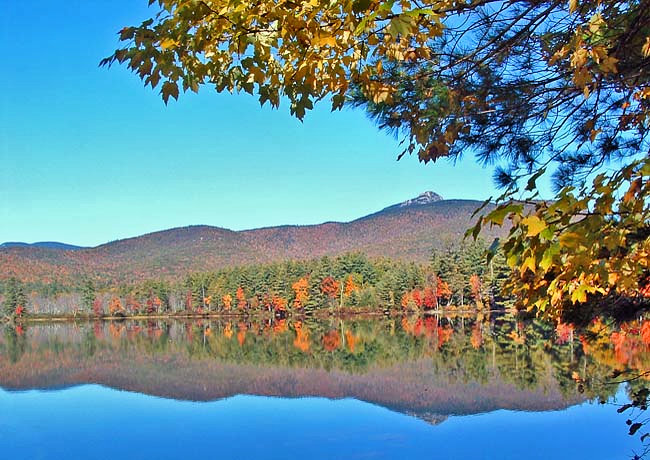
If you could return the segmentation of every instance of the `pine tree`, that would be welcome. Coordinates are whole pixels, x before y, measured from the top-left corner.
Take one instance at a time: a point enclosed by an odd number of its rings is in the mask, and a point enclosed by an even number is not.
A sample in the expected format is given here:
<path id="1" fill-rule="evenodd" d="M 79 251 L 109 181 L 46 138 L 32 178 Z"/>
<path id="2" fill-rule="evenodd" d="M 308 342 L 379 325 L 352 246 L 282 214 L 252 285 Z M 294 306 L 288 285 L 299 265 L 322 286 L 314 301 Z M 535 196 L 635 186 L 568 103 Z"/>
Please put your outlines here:
<path id="1" fill-rule="evenodd" d="M 12 276 L 7 282 L 4 295 L 5 299 L 2 306 L 3 315 L 10 316 L 15 315 L 18 308 L 22 307 L 23 313 L 27 306 L 27 298 L 22 283 Z"/>
<path id="2" fill-rule="evenodd" d="M 96 292 L 95 287 L 93 281 L 87 277 L 82 280 L 81 290 L 82 302 L 83 307 L 86 311 L 91 312 L 93 307 L 93 304 L 96 298 Z"/>

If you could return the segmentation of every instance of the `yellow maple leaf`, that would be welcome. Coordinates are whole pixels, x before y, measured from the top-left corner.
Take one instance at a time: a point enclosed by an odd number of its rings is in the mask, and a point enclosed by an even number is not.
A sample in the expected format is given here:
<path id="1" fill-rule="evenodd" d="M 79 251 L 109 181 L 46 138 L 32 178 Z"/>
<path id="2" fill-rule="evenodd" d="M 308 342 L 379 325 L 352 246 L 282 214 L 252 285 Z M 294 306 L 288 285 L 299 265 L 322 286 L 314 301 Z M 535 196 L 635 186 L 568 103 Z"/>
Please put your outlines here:
<path id="1" fill-rule="evenodd" d="M 527 237 L 533 237 L 537 235 L 547 227 L 546 223 L 538 217 L 533 215 L 528 217 L 524 218 L 521 223 L 527 227 Z"/>

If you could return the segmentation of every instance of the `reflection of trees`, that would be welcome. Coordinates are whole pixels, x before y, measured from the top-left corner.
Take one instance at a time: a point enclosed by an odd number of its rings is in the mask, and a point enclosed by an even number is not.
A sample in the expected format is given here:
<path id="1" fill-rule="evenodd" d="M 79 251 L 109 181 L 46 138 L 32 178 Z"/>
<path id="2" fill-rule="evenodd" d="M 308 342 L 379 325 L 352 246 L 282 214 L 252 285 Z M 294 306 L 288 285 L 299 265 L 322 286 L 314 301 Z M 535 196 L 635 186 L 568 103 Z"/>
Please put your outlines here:
<path id="1" fill-rule="evenodd" d="M 26 352 L 27 340 L 24 330 L 21 326 L 14 327 L 10 326 L 6 326 L 4 332 L 4 346 L 0 348 L 0 352 L 7 355 L 12 363 L 16 363 L 22 356 Z"/>
<path id="2" fill-rule="evenodd" d="M 417 380 L 421 389 L 433 384 L 447 389 L 474 383 L 488 388 L 495 382 L 508 384 L 520 391 L 545 393 L 559 391 L 565 400 L 575 402 L 581 398 L 608 401 L 617 391 L 616 382 L 630 380 L 627 389 L 630 398 L 638 402 L 626 410 L 632 427 L 644 420 L 648 397 L 650 362 L 650 323 L 637 321 L 618 326 L 598 321 L 579 331 L 567 325 L 552 326 L 539 320 L 523 321 L 510 315 L 480 317 L 458 316 L 419 316 L 384 319 L 332 319 L 301 321 L 268 319 L 206 320 L 196 322 L 168 321 L 131 321 L 72 324 L 47 324 L 28 327 L 6 326 L 0 339 L 0 375 L 12 378 L 14 382 L 31 378 L 43 368 L 55 374 L 64 369 L 94 368 L 110 374 L 117 363 L 129 363 L 135 376 L 121 375 L 132 382 L 141 374 L 153 376 L 170 371 L 191 382 L 199 383 L 210 377 L 191 370 L 214 363 L 251 368 L 280 369 L 334 371 L 351 375 L 379 372 L 383 369 L 398 369 L 402 363 L 426 363 L 426 371 L 411 377 L 400 390 L 408 401 L 417 400 L 418 394 L 411 395 L 413 381 Z M 166 366 L 172 362 L 174 370 Z M 431 378 L 431 383 L 421 381 Z"/>
<path id="3" fill-rule="evenodd" d="M 439 375 L 451 382 L 484 384 L 497 377 L 521 389 L 534 390 L 557 384 L 567 398 L 580 390 L 589 398 L 608 399 L 617 389 L 608 383 L 612 372 L 650 370 L 650 353 L 635 325 L 617 332 L 600 323 L 581 333 L 557 332 L 549 324 L 536 320 L 524 322 L 508 315 L 491 318 L 423 316 L 372 320 L 350 320 L 332 319 L 316 321 L 267 320 L 261 321 L 242 320 L 238 321 L 215 320 L 194 322 L 136 321 L 86 324 L 77 326 L 33 326 L 28 337 L 22 329 L 7 327 L 0 345 L 0 354 L 15 362 L 29 349 L 35 353 L 64 355 L 77 353 L 88 360 L 100 351 L 164 357 L 176 353 L 189 359 L 210 359 L 228 363 L 304 368 L 335 369 L 351 373 L 362 373 L 368 369 L 387 367 L 403 361 L 430 360 Z"/>

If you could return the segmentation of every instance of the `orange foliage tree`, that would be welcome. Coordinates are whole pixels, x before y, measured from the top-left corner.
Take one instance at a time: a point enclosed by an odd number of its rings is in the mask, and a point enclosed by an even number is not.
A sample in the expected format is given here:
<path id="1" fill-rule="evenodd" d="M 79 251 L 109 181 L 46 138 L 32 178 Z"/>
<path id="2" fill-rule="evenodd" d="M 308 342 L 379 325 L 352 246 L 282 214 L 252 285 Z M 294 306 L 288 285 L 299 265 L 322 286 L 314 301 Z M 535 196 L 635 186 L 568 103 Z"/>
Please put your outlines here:
<path id="1" fill-rule="evenodd" d="M 346 280 L 345 285 L 344 291 L 346 296 L 348 296 L 355 292 L 359 291 L 360 290 L 360 286 L 358 284 L 354 279 L 352 275 L 349 275 Z"/>
<path id="2" fill-rule="evenodd" d="M 230 294 L 226 294 L 222 297 L 223 307 L 224 305 L 224 310 L 230 310 L 232 305 L 232 297 Z"/>
<path id="3" fill-rule="evenodd" d="M 282 297 L 277 295 L 273 295 L 272 300 L 272 306 L 275 311 L 286 311 L 288 303 L 286 299 Z"/>
<path id="4" fill-rule="evenodd" d="M 473 298 L 476 303 L 482 305 L 483 302 L 482 297 L 482 282 L 479 276 L 473 273 L 470 277 L 469 282 L 471 290 L 471 294 Z"/>
<path id="5" fill-rule="evenodd" d="M 356 345 L 359 341 L 359 337 L 354 335 L 349 329 L 345 333 L 345 338 L 346 344 L 348 348 L 351 353 L 354 353 Z"/>
<path id="6" fill-rule="evenodd" d="M 309 297 L 309 288 L 308 277 L 302 277 L 297 281 L 292 284 L 292 288 L 294 291 L 295 296 L 293 304 L 295 308 L 300 308 L 304 307 Z"/>
<path id="7" fill-rule="evenodd" d="M 245 294 L 243 289 L 240 285 L 237 289 L 236 293 L 237 307 L 241 310 L 246 308 L 247 307 L 247 303 Z"/>
<path id="8" fill-rule="evenodd" d="M 420 308 L 431 309 L 439 307 L 439 300 L 447 298 L 452 294 L 447 283 L 443 281 L 440 277 L 435 277 L 422 289 L 416 288 L 406 292 L 402 295 L 401 302 L 401 306 L 405 309 L 411 309 Z"/>
<path id="9" fill-rule="evenodd" d="M 109 308 L 109 312 L 111 315 L 122 314 L 126 311 L 125 310 L 119 298 L 117 297 L 113 297 L 110 303 Z"/>

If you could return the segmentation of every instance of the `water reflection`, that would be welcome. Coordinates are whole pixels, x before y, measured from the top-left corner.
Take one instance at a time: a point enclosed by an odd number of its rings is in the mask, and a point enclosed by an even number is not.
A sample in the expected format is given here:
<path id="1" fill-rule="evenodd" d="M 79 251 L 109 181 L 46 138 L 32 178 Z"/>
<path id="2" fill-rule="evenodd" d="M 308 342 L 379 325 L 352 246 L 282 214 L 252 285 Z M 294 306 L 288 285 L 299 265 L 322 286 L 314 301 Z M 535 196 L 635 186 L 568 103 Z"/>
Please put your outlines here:
<path id="1" fill-rule="evenodd" d="M 78 323 L 53 323 L 5 328 L 0 343 L 0 386 L 12 390 L 46 389 L 92 384 L 179 400 L 208 401 L 244 394 L 268 396 L 346 398 L 369 402 L 419 419 L 429 425 L 448 424 L 450 416 L 490 412 L 503 409 L 525 411 L 561 410 L 587 401 L 614 401 L 619 381 L 634 378 L 623 390 L 632 396 L 647 387 L 647 372 L 650 367 L 650 326 L 645 322 L 632 322 L 616 328 L 599 320 L 580 332 L 567 325 L 553 326 L 540 321 L 524 321 L 504 315 L 498 316 L 405 317 L 386 319 L 334 319 L 301 321 L 252 319 L 197 321 L 137 321 Z M 630 410 L 618 417 L 615 407 L 602 407 L 617 418 L 618 433 L 628 430 L 624 423 Z M 629 424 L 639 423 L 638 412 Z M 643 445 L 636 439 L 638 451 Z"/>
<path id="2" fill-rule="evenodd" d="M 498 411 L 480 415 L 452 417 L 436 427 L 419 419 L 369 403 L 353 399 L 296 398 L 288 399 L 241 395 L 222 400 L 200 403 L 158 398 L 140 394 L 117 391 L 95 385 L 85 385 L 54 392 L 31 391 L 18 393 L 0 392 L 0 407 L 10 409 L 0 412 L 0 447 L 4 458 L 21 459 L 47 458 L 128 459 L 226 458 L 231 459 L 410 459 L 458 458 L 539 459 L 557 458 L 594 459 L 625 458 L 631 447 L 626 436 L 611 436 L 622 423 L 620 418 L 612 417 L 609 408 L 597 405 L 573 406 L 565 411 L 527 412 Z"/>

